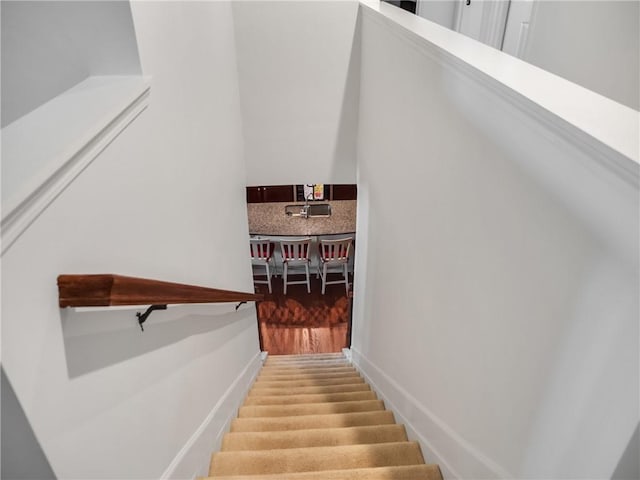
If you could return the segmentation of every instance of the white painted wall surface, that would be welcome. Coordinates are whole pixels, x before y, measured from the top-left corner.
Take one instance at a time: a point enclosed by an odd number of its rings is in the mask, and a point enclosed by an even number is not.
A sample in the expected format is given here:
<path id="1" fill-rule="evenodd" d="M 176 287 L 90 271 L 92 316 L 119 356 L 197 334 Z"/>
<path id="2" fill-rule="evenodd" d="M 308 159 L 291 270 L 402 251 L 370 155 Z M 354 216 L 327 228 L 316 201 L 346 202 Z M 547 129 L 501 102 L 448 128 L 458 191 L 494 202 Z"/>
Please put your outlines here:
<path id="1" fill-rule="evenodd" d="M 238 67 L 242 105 L 248 185 L 316 183 L 355 183 L 355 141 L 358 86 L 357 48 L 353 49 L 356 36 L 357 1 L 344 1 L 259 1 L 235 2 L 233 6 L 238 54 Z"/>
<path id="2" fill-rule="evenodd" d="M 259 362 L 255 310 L 250 305 L 235 312 L 232 305 L 175 308 L 152 314 L 141 333 L 132 310 L 85 313 L 62 311 L 57 307 L 56 275 L 63 273 L 93 273 L 108 272 L 253 292 L 248 250 L 248 231 L 244 189 L 246 172 L 243 160 L 241 123 L 231 5 L 223 2 L 135 2 L 132 11 L 144 74 L 152 76 L 151 104 L 56 200 L 2 256 L 2 364 L 37 438 L 58 478 L 192 478 L 206 473 L 208 459 L 219 432 Z"/>
<path id="3" fill-rule="evenodd" d="M 535 1 L 524 58 L 529 62 L 635 109 L 640 111 L 640 3 L 636 1 L 587 0 L 583 1 Z"/>
<path id="4" fill-rule="evenodd" d="M 451 33 L 425 27 L 420 32 L 438 34 L 439 48 L 383 18 L 392 10 L 375 6 L 363 8 L 358 158 L 358 234 L 352 347 L 355 361 L 413 436 L 421 441 L 427 461 L 439 463 L 447 478 L 611 478 L 638 423 L 638 275 L 638 244 L 639 216 L 637 163 L 628 159 L 628 172 L 611 170 L 610 158 L 576 136 L 522 99 L 463 63 L 451 52 L 471 53 L 472 41 Z M 483 46 L 474 59 L 492 55 L 494 68 L 525 78 L 531 67 Z M 405 27 L 421 29 L 419 18 L 402 16 Z M 573 98 L 572 87 L 567 83 L 565 99 Z"/>
<path id="5" fill-rule="evenodd" d="M 2 64 L 2 123 L 3 127 L 83 80 L 92 75 L 140 75 L 140 64 L 129 2 L 120 0 L 112 1 L 3 1 L 0 7 L 2 14 L 1 42 Z"/>
<path id="6" fill-rule="evenodd" d="M 418 0 L 417 3 L 416 14 L 424 18 L 439 24 L 447 28 L 453 29 L 454 27 L 456 15 L 456 7 L 459 2 L 456 0 Z"/>

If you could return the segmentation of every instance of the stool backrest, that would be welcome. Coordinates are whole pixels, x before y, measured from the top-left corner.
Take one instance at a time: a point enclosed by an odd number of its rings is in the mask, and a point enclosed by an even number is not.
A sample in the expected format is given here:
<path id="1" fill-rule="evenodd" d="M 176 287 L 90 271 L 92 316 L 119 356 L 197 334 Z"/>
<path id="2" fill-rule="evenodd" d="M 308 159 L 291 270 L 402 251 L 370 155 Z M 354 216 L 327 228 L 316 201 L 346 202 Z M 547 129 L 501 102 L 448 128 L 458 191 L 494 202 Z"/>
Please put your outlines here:
<path id="1" fill-rule="evenodd" d="M 301 260 L 305 261 L 309 259 L 309 250 L 311 239 L 310 237 L 293 240 L 282 240 L 280 244 L 283 261 L 292 261 Z"/>
<path id="2" fill-rule="evenodd" d="M 340 262 L 344 262 L 348 261 L 353 237 L 346 238 L 333 240 L 321 240 L 319 246 L 321 258 L 325 261 Z"/>
<path id="3" fill-rule="evenodd" d="M 271 257 L 275 248 L 275 244 L 271 242 L 267 239 L 250 239 L 250 251 L 252 259 L 267 259 Z"/>

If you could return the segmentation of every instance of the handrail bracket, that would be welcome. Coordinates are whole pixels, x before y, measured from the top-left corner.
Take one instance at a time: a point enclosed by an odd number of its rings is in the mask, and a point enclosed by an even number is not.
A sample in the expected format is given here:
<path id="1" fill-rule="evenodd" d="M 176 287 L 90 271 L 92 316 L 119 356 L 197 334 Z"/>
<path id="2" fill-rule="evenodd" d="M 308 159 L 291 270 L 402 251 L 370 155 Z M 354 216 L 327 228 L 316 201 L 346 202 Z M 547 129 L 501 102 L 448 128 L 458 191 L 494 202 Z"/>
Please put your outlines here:
<path id="1" fill-rule="evenodd" d="M 138 322 L 142 331 L 144 331 L 143 324 L 152 312 L 156 310 L 167 310 L 167 304 L 155 304 L 148 307 L 148 308 L 144 313 L 136 312 L 136 317 L 138 318 Z"/>

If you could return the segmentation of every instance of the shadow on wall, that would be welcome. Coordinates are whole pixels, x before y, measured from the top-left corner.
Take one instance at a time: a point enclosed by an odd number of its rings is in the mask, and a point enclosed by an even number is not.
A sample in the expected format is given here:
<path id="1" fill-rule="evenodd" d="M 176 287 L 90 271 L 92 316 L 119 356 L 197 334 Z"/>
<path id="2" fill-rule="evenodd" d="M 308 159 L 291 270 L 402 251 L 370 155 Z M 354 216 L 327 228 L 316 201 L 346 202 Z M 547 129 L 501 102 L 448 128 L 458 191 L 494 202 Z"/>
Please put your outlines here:
<path id="1" fill-rule="evenodd" d="M 640 462 L 639 453 L 640 451 L 639 436 L 640 423 L 636 428 L 612 476 L 613 480 L 632 480 L 640 478 Z"/>
<path id="2" fill-rule="evenodd" d="M 6 375 L 3 367 L 0 371 L 1 383 L 1 416 L 0 420 L 2 425 L 1 434 L 1 471 L 3 479 L 24 480 L 56 479 L 56 477 L 41 447 Z"/>
<path id="3" fill-rule="evenodd" d="M 355 167 L 353 172 L 346 172 L 346 166 L 352 165 L 357 156 L 357 140 L 359 109 L 360 81 L 361 43 L 361 19 L 358 11 L 355 23 L 345 83 L 343 90 L 343 95 L 336 135 L 336 142 L 333 154 L 331 173 L 331 178 L 345 178 L 344 175 L 353 175 L 355 180 Z"/>
<path id="4" fill-rule="evenodd" d="M 69 378 L 73 378 L 137 357 L 173 344 L 192 336 L 216 332 L 208 346 L 207 352 L 229 341 L 237 334 L 237 328 L 225 328 L 233 324 L 238 324 L 238 328 L 245 329 L 254 325 L 255 314 L 252 308 L 241 308 L 235 312 L 233 305 L 225 304 L 222 312 L 218 311 L 222 306 L 203 306 L 179 305 L 181 316 L 175 317 L 174 309 L 155 312 L 146 320 L 144 333 L 139 327 L 134 309 L 129 310 L 77 312 L 72 309 L 63 309 L 61 316 L 67 366 Z"/>

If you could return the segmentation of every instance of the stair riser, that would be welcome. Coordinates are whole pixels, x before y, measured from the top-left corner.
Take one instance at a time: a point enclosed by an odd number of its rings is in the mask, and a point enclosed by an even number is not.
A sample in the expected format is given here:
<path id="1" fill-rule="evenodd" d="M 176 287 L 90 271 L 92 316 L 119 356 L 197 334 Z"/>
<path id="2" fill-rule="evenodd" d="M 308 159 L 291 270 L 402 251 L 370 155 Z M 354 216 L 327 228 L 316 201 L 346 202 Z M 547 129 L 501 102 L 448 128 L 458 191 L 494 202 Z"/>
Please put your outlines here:
<path id="1" fill-rule="evenodd" d="M 368 400 L 366 401 L 338 402 L 331 402 L 315 404 L 301 404 L 287 405 L 265 406 L 247 406 L 239 408 L 238 418 L 253 417 L 282 417 L 308 415 L 317 415 L 372 411 L 379 411 L 384 410 L 384 403 L 380 400 Z"/>
<path id="2" fill-rule="evenodd" d="M 243 451 L 326 446 L 384 443 L 408 441 L 404 427 L 400 425 L 383 425 L 377 426 L 325 429 L 317 429 L 287 432 L 268 432 L 230 433 L 226 434 L 223 440 L 222 451 Z"/>
<path id="3" fill-rule="evenodd" d="M 312 394 L 294 395 L 256 396 L 248 397 L 242 406 L 257 405 L 286 405 L 293 404 L 314 403 L 337 402 L 365 400 L 377 400 L 375 393 L 371 391 L 363 391 L 361 392 L 351 392 L 328 394 Z"/>
<path id="4" fill-rule="evenodd" d="M 281 388 L 286 389 L 290 387 L 305 386 L 325 386 L 345 384 L 351 384 L 364 383 L 364 379 L 361 377 L 337 377 L 339 378 L 321 379 L 307 379 L 293 380 L 269 381 L 265 380 L 255 383 L 253 387 L 270 388 Z"/>
<path id="5" fill-rule="evenodd" d="M 276 361 L 281 361 L 311 359 L 319 360 L 340 359 L 347 359 L 341 352 L 334 352 L 332 353 L 313 353 L 301 354 L 279 355 L 271 355 L 267 356 L 267 360 Z"/>
<path id="6" fill-rule="evenodd" d="M 318 359 L 279 360 L 267 359 L 264 364 L 264 366 L 284 366 L 307 365 L 347 365 L 351 364 L 345 359 L 335 358 L 337 359 L 328 359 L 324 360 Z"/>
<path id="7" fill-rule="evenodd" d="M 270 370 L 273 369 L 315 369 L 338 368 L 346 368 L 354 366 L 347 362 L 304 362 L 292 363 L 282 364 L 284 363 L 270 364 L 265 364 L 264 367 Z"/>
<path id="8" fill-rule="evenodd" d="M 323 364 L 305 365 L 281 365 L 263 366 L 262 372 L 281 371 L 286 371 L 301 370 L 305 371 L 316 370 L 332 370 L 351 369 L 355 369 L 352 365 L 348 363 L 332 364 Z"/>
<path id="9" fill-rule="evenodd" d="M 359 383 L 355 384 L 348 384 L 321 386 L 291 387 L 286 389 L 278 388 L 273 388 L 255 387 L 250 390 L 248 394 L 250 396 L 261 396 L 259 395 L 273 396 L 277 395 L 280 396 L 304 394 L 333 393 L 363 391 L 370 391 L 370 387 L 365 383 Z"/>
<path id="10" fill-rule="evenodd" d="M 263 367 L 259 375 L 294 375 L 297 373 L 327 373 L 350 372 L 356 373 L 358 371 L 353 367 L 316 367 L 312 368 L 282 367 Z"/>
<path id="11" fill-rule="evenodd" d="M 281 376 L 274 377 L 272 376 L 263 377 L 261 376 L 257 377 L 255 383 L 257 384 L 265 382 L 302 381 L 309 381 L 313 382 L 318 381 L 329 381 L 345 379 L 356 379 L 355 384 L 361 377 L 357 373 L 349 372 L 350 373 L 330 374 L 318 374 L 308 375 L 304 374 Z"/>
<path id="12" fill-rule="evenodd" d="M 363 412 L 343 414 L 309 415 L 311 416 L 285 417 L 249 418 L 237 418 L 232 421 L 230 431 L 235 432 L 289 431 L 307 429 L 336 428 L 362 426 L 395 424 L 395 421 L 392 413 L 388 411 L 376 411 L 374 412 Z"/>
<path id="13" fill-rule="evenodd" d="M 267 379 L 277 380 L 288 379 L 285 377 L 319 377 L 324 376 L 328 377 L 337 376 L 359 376 L 360 374 L 354 369 L 350 369 L 346 370 L 338 370 L 332 371 L 328 370 L 314 371 L 302 371 L 280 372 L 274 373 L 262 372 L 257 378 L 266 380 Z"/>
<path id="14" fill-rule="evenodd" d="M 339 352 L 332 353 L 317 353 L 301 354 L 279 355 L 273 355 L 267 356 L 267 359 L 274 361 L 287 360 L 314 359 L 332 359 L 339 358 L 344 359 L 346 358 L 343 353 Z"/>
<path id="15" fill-rule="evenodd" d="M 286 379 L 289 377 L 329 377 L 352 376 L 359 376 L 359 373 L 354 369 L 344 369 L 346 370 L 330 371 L 324 370 L 320 371 L 298 372 L 280 372 L 276 373 L 262 372 L 258 375 L 257 379 L 266 379 L 270 378 L 276 380 L 281 380 Z"/>

